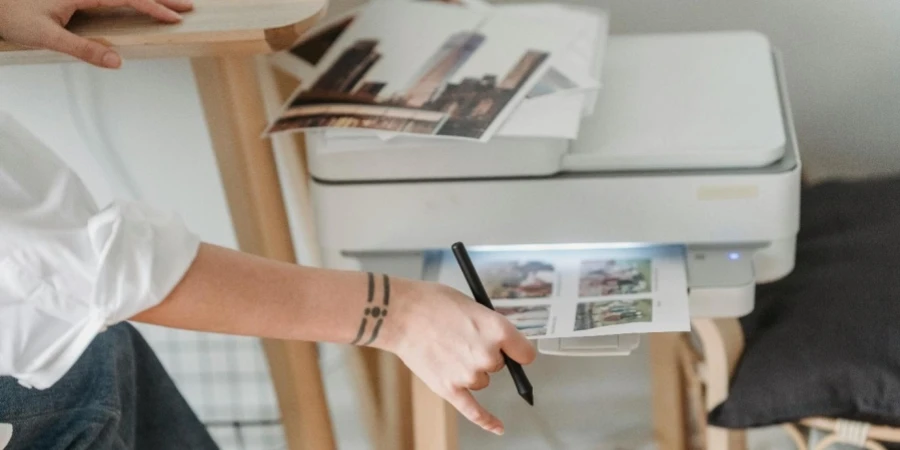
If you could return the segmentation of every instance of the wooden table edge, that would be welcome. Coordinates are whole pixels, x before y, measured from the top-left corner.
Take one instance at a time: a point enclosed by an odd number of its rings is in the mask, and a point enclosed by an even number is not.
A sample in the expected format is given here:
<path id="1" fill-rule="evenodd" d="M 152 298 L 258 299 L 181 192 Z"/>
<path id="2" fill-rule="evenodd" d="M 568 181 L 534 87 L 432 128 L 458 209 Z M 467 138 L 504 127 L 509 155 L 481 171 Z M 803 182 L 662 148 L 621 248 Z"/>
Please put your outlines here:
<path id="1" fill-rule="evenodd" d="M 88 39 L 96 41 L 115 49 L 122 56 L 126 64 L 129 59 L 145 59 L 186 57 L 190 58 L 224 56 L 246 56 L 258 54 L 265 54 L 286 50 L 298 41 L 303 34 L 325 15 L 328 3 L 326 0 L 317 0 L 318 5 L 312 5 L 313 13 L 301 19 L 284 25 L 267 28 L 200 31 L 167 33 L 151 32 L 140 32 L 132 34 L 89 35 Z M 76 62 L 76 58 L 54 51 L 25 47 L 0 39 L 0 66 Z"/>

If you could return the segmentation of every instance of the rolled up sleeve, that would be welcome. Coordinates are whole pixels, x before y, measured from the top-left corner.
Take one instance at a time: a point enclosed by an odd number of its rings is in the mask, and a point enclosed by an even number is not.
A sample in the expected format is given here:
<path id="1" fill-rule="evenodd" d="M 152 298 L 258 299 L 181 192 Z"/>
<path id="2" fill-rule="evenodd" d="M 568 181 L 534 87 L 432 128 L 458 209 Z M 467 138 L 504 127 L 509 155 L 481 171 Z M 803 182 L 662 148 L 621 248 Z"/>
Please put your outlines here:
<path id="1" fill-rule="evenodd" d="M 139 202 L 116 202 L 102 209 L 98 208 L 80 180 L 55 154 L 9 116 L 0 112 L 0 376 L 14 376 L 22 385 L 43 389 L 51 386 L 71 368 L 97 334 L 109 326 L 125 320 L 162 302 L 181 280 L 196 256 L 200 241 L 176 215 L 156 210 Z"/>

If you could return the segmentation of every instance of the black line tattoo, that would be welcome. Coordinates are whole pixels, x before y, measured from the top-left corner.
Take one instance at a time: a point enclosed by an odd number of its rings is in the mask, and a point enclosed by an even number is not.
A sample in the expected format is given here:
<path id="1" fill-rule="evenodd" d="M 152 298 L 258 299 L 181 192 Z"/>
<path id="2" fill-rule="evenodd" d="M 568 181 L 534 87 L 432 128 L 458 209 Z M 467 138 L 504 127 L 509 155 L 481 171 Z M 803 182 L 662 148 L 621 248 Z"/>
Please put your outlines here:
<path id="1" fill-rule="evenodd" d="M 351 343 L 353 345 L 357 344 L 363 337 L 366 329 L 367 322 L 367 318 L 371 312 L 370 308 L 366 307 L 364 315 L 361 321 L 357 336 Z M 374 282 L 375 284 L 374 276 L 371 272 L 367 272 L 367 278 L 368 286 L 367 303 L 372 303 L 374 295 Z"/>
<path id="2" fill-rule="evenodd" d="M 390 299 L 390 284 L 388 275 L 382 275 L 383 285 L 383 297 L 381 306 L 368 306 L 373 303 L 375 283 L 374 276 L 370 271 L 368 274 L 368 290 L 367 307 L 366 305 L 357 336 L 351 343 L 355 345 L 361 341 L 366 333 L 366 329 L 369 322 L 367 319 L 371 317 L 374 324 L 371 335 L 362 345 L 366 346 L 369 345 L 377 339 L 381 327 L 387 315 L 387 309 Z"/>
<path id="3" fill-rule="evenodd" d="M 369 345 L 377 338 L 378 334 L 378 333 L 383 322 L 383 319 L 379 319 L 376 324 L 373 330 L 372 336 L 370 338 L 364 345 Z"/>
<path id="4" fill-rule="evenodd" d="M 387 275 L 383 275 L 383 308 L 375 307 L 370 311 L 367 311 L 367 314 L 371 314 L 371 316 L 377 320 L 370 338 L 364 345 L 370 345 L 377 337 L 384 320 L 384 318 L 387 312 L 387 307 L 389 303 L 390 289 L 389 279 Z"/>
<path id="5" fill-rule="evenodd" d="M 390 288 L 389 279 L 387 275 L 383 275 L 384 289 L 384 294 L 383 301 L 385 308 L 387 307 L 389 303 L 390 293 Z"/>
<path id="6" fill-rule="evenodd" d="M 366 317 L 363 317 L 356 338 L 350 343 L 354 345 L 358 343 L 362 338 L 364 334 L 366 327 L 367 321 Z"/>

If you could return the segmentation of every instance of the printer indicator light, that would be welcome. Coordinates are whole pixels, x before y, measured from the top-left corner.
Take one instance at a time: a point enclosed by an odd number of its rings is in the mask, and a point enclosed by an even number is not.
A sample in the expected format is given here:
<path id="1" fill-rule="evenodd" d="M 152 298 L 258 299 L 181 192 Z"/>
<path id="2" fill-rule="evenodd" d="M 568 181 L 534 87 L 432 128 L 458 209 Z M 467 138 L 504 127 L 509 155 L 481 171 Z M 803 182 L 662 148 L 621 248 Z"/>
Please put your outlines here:
<path id="1" fill-rule="evenodd" d="M 737 260 L 740 258 L 740 254 L 736 252 L 730 252 L 728 256 L 730 260 Z"/>

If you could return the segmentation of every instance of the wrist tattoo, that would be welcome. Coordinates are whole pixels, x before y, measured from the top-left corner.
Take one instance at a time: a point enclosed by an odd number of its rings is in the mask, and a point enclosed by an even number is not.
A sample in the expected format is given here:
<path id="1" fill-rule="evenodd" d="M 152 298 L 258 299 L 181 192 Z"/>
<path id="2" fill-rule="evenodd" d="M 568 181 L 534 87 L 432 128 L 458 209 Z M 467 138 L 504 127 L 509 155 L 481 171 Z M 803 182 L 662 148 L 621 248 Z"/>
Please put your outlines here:
<path id="1" fill-rule="evenodd" d="M 382 275 L 383 283 L 382 304 L 377 306 L 374 301 L 375 293 L 375 277 L 373 273 L 367 272 L 368 286 L 367 301 L 356 338 L 350 343 L 355 345 L 363 341 L 369 329 L 370 317 L 373 324 L 368 338 L 361 345 L 365 346 L 369 345 L 377 339 L 381 327 L 387 315 L 390 298 L 390 283 L 387 275 Z"/>

